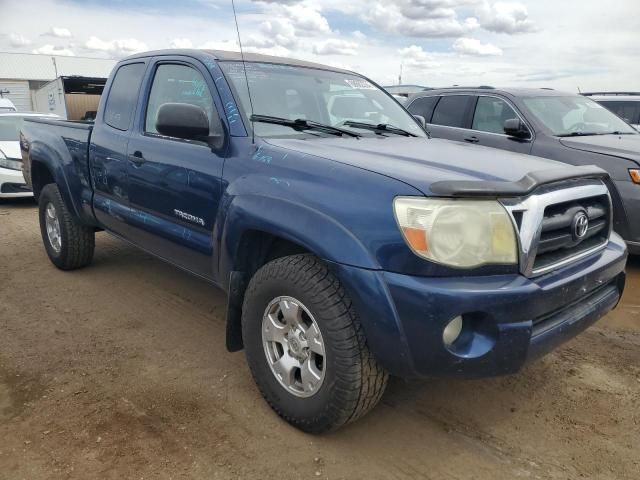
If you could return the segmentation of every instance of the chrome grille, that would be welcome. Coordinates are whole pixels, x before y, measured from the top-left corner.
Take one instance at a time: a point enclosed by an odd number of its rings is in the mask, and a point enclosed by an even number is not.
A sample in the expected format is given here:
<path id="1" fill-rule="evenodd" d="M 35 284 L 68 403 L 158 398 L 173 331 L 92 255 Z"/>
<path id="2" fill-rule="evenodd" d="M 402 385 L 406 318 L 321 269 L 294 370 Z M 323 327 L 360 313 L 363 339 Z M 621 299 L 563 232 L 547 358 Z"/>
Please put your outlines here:
<path id="1" fill-rule="evenodd" d="M 612 222 L 612 210 L 611 201 L 606 186 L 598 180 L 587 180 L 544 189 L 524 199 L 502 201 L 509 212 L 519 233 L 520 253 L 520 269 L 525 276 L 537 276 L 592 254 L 606 246 L 610 235 Z M 582 227 L 577 226 L 580 220 Z"/>

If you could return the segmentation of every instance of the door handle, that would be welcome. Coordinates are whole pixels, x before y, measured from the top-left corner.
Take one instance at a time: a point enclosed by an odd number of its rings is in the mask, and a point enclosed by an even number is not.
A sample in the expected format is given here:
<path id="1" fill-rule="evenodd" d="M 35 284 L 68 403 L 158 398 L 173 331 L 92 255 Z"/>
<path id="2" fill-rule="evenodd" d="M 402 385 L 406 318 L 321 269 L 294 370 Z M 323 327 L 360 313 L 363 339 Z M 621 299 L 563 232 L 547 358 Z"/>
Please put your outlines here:
<path id="1" fill-rule="evenodd" d="M 478 137 L 474 136 L 469 136 L 471 137 L 465 137 L 464 140 L 465 141 L 469 143 L 478 143 L 479 141 Z"/>
<path id="2" fill-rule="evenodd" d="M 147 161 L 141 151 L 136 151 L 131 155 L 129 155 L 129 160 L 133 163 L 137 165 L 141 165 L 145 163 Z"/>

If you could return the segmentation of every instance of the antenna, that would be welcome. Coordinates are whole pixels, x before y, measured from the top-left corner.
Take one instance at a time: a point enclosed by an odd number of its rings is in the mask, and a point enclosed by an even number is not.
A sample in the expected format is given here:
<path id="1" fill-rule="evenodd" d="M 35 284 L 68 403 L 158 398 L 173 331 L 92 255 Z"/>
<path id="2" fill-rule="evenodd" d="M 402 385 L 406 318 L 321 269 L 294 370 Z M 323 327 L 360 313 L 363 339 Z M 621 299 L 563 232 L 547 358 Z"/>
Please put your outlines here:
<path id="1" fill-rule="evenodd" d="M 236 11 L 235 4 L 234 0 L 231 0 L 238 40 L 243 68 L 247 89 L 251 113 L 250 120 L 253 116 L 254 112 L 248 77 L 246 69 L 246 65 L 243 50 L 241 39 L 240 31 L 239 29 Z M 252 125 L 252 143 L 255 143 L 255 133 Z"/>

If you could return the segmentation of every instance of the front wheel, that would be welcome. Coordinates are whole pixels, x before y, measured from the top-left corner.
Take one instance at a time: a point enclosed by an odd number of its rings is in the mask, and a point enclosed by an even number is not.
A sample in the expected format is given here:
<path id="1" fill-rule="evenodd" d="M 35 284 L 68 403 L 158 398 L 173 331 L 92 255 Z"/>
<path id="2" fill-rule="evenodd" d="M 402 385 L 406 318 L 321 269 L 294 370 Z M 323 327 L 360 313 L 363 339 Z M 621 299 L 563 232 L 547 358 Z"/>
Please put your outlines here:
<path id="1" fill-rule="evenodd" d="M 52 263 L 57 267 L 63 270 L 71 270 L 81 268 L 92 262 L 95 245 L 95 234 L 93 230 L 76 222 L 67 208 L 56 184 L 48 184 L 42 190 L 39 197 L 39 217 L 41 233 L 45 249 Z"/>
<path id="2" fill-rule="evenodd" d="M 249 365 L 254 378 L 265 399 L 278 414 L 294 426 L 310 433 L 319 433 L 336 429 L 359 418 L 375 406 L 384 392 L 388 376 L 369 351 L 365 335 L 351 302 L 338 280 L 319 259 L 311 255 L 295 255 L 274 260 L 264 266 L 253 276 L 247 289 L 243 306 L 242 324 L 244 344 Z"/>

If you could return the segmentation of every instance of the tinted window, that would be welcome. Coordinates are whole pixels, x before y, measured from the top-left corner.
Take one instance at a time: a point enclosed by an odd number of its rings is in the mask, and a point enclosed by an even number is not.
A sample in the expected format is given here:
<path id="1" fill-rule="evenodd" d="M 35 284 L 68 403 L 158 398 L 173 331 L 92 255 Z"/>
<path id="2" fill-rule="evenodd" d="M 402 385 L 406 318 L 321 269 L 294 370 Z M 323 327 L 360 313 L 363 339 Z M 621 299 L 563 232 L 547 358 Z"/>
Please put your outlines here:
<path id="1" fill-rule="evenodd" d="M 627 122 L 627 123 L 636 124 L 640 123 L 640 101 L 600 101 L 598 102 Z"/>
<path id="2" fill-rule="evenodd" d="M 186 103 L 200 107 L 205 110 L 210 122 L 219 120 L 212 96 L 203 76 L 195 69 L 186 65 L 164 64 L 157 67 L 152 86 L 147 107 L 145 123 L 145 132 L 158 133 L 155 126 L 159 108 L 166 103 Z"/>
<path id="3" fill-rule="evenodd" d="M 145 64 L 140 63 L 125 65 L 119 68 L 112 83 L 105 108 L 104 121 L 109 125 L 117 129 L 125 131 L 128 130 L 138 97 L 138 93 L 145 68 Z"/>
<path id="4" fill-rule="evenodd" d="M 431 122 L 432 115 L 435 107 L 440 97 L 436 96 L 430 96 L 416 99 L 408 108 L 411 114 L 423 116 L 427 122 Z"/>
<path id="5" fill-rule="evenodd" d="M 436 106 L 431 123 L 437 125 L 449 126 L 453 127 L 466 128 L 465 119 L 473 97 L 465 95 L 451 95 L 449 96 L 443 96 Z"/>
<path id="6" fill-rule="evenodd" d="M 509 119 L 519 118 L 514 110 L 504 100 L 494 97 L 481 96 L 478 99 L 472 125 L 472 129 L 492 133 L 504 134 L 504 122 Z"/>

